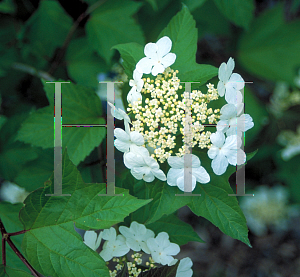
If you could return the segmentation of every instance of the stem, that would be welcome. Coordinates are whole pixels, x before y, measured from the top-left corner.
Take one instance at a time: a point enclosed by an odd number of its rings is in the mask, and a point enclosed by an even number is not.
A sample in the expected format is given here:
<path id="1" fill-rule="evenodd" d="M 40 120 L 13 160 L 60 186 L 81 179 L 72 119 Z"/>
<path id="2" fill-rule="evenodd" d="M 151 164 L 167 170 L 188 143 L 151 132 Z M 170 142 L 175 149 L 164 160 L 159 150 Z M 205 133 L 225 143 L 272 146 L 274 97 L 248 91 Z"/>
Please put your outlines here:
<path id="1" fill-rule="evenodd" d="M 29 65 L 24 64 L 15 62 L 11 66 L 12 68 L 29 74 L 37 77 L 42 78 L 48 81 L 53 81 L 56 79 L 46 72 L 38 70 L 35 68 Z"/>
<path id="2" fill-rule="evenodd" d="M 79 16 L 72 26 L 68 34 L 67 35 L 65 40 L 62 46 L 59 50 L 49 70 L 48 69 L 48 74 L 52 75 L 58 67 L 60 64 L 65 54 L 67 48 L 70 42 L 72 37 L 79 25 L 81 21 L 96 9 L 108 0 L 101 0 L 92 5 L 84 12 Z"/>
<path id="3" fill-rule="evenodd" d="M 6 251 L 6 246 L 5 241 L 7 241 L 7 242 L 15 253 L 21 260 L 26 266 L 29 269 L 33 276 L 38 277 L 39 277 L 39 274 L 37 272 L 30 264 L 20 252 L 11 240 L 10 237 L 12 235 L 16 235 L 24 233 L 29 230 L 24 230 L 17 232 L 11 233 L 7 233 L 2 221 L 0 217 L 0 228 L 2 236 L 2 262 L 5 267 L 6 265 L 6 254 L 5 249 Z"/>

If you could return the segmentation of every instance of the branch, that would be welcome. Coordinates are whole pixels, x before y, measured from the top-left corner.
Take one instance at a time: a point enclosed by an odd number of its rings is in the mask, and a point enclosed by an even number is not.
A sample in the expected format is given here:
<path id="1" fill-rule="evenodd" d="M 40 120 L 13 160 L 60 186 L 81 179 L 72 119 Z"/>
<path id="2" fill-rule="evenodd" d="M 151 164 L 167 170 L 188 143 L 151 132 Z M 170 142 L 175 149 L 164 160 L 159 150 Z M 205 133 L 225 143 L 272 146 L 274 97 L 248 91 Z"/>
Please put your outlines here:
<path id="1" fill-rule="evenodd" d="M 2 262 L 5 267 L 6 265 L 6 255 L 5 250 L 6 244 L 5 246 L 5 241 L 7 241 L 7 242 L 15 253 L 21 260 L 26 266 L 29 269 L 33 276 L 37 277 L 41 276 L 38 273 L 30 264 L 21 253 L 17 248 L 12 241 L 11 242 L 10 236 L 16 235 L 24 233 L 29 230 L 24 230 L 17 232 L 11 233 L 7 233 L 2 221 L 0 217 L 0 228 L 2 236 Z"/>
<path id="2" fill-rule="evenodd" d="M 67 48 L 70 42 L 72 37 L 79 25 L 81 21 L 96 9 L 107 1 L 108 0 L 101 0 L 92 5 L 83 13 L 79 16 L 72 26 L 62 46 L 58 51 L 50 68 L 48 71 L 48 74 L 53 75 L 53 74 L 56 70 L 60 64 L 65 54 Z"/>

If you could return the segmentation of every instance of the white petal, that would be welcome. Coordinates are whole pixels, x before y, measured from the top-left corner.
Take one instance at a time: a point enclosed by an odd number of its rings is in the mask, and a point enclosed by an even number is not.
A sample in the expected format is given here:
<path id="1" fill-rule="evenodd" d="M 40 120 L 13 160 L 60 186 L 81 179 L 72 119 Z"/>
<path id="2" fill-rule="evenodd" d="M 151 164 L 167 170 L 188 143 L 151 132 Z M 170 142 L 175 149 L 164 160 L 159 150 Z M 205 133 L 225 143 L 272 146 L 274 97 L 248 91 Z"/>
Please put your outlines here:
<path id="1" fill-rule="evenodd" d="M 195 189 L 196 185 L 196 177 L 192 175 L 191 169 L 185 169 L 188 170 L 190 174 L 188 175 L 191 177 L 191 181 L 189 184 L 188 180 L 186 184 L 185 181 L 184 174 L 177 179 L 177 184 L 178 188 L 182 191 L 188 192 L 192 192 Z"/>
<path id="2" fill-rule="evenodd" d="M 218 92 L 221 97 L 223 97 L 225 93 L 225 86 L 223 82 L 224 81 L 219 81 L 217 87 Z"/>
<path id="3" fill-rule="evenodd" d="M 140 251 L 141 249 L 141 245 L 140 247 L 139 241 L 138 243 L 135 239 L 131 238 L 127 238 L 126 241 L 127 246 L 133 250 L 136 251 Z"/>
<path id="4" fill-rule="evenodd" d="M 124 154 L 124 163 L 127 168 L 132 169 L 132 168 L 141 166 L 145 165 L 144 160 L 142 156 L 131 152 L 128 152 Z"/>
<path id="5" fill-rule="evenodd" d="M 145 45 L 144 52 L 145 56 L 148 58 L 157 60 L 158 56 L 157 58 L 157 54 L 158 46 L 154 43 L 149 43 Z"/>
<path id="6" fill-rule="evenodd" d="M 112 257 L 112 251 L 109 249 L 103 249 L 99 254 L 103 259 L 104 261 L 108 261 L 112 259 L 113 255 Z"/>
<path id="7" fill-rule="evenodd" d="M 129 252 L 130 248 L 125 244 L 124 245 L 118 246 L 113 252 L 114 257 L 119 257 L 123 256 Z"/>
<path id="8" fill-rule="evenodd" d="M 200 166 L 200 167 L 194 169 L 193 167 L 192 172 L 193 176 L 195 176 L 197 181 L 200 183 L 205 184 L 209 182 L 210 182 L 210 177 L 208 173 L 207 172 L 204 167 Z"/>
<path id="9" fill-rule="evenodd" d="M 225 101 L 226 99 L 227 103 L 232 104 L 240 104 L 240 103 L 242 100 L 242 93 L 234 88 L 230 87 L 228 87 L 227 89 L 226 87 Z"/>
<path id="10" fill-rule="evenodd" d="M 219 149 L 219 148 L 213 145 L 212 145 L 208 151 L 207 153 L 209 158 L 212 159 L 214 159 L 218 154 L 220 150 Z"/>
<path id="11" fill-rule="evenodd" d="M 146 182 L 152 182 L 155 178 L 152 172 L 150 170 L 150 172 L 146 174 L 143 176 L 143 180 Z"/>
<path id="12" fill-rule="evenodd" d="M 148 149 L 142 146 L 138 146 L 134 144 L 131 144 L 130 149 L 131 152 L 143 157 L 143 158 L 145 157 L 149 157 L 150 155 L 149 156 L 149 151 L 147 150 Z"/>
<path id="13" fill-rule="evenodd" d="M 140 72 L 147 74 L 149 74 L 150 73 L 152 68 L 154 64 L 154 61 L 148 58 L 149 57 L 145 57 L 141 59 L 136 65 L 136 69 Z"/>
<path id="14" fill-rule="evenodd" d="M 236 164 L 237 166 L 237 150 L 235 149 L 227 149 L 225 154 L 227 159 L 229 163 L 230 164 L 235 166 Z"/>
<path id="15" fill-rule="evenodd" d="M 167 174 L 167 181 L 168 185 L 173 186 L 177 186 L 177 180 L 181 175 L 182 177 L 184 173 L 184 169 L 183 168 L 179 169 L 170 168 Z"/>
<path id="16" fill-rule="evenodd" d="M 183 159 L 182 161 L 181 157 L 174 156 L 170 156 L 167 161 L 168 161 L 169 164 L 172 168 L 177 169 L 183 168 L 184 166 Z"/>
<path id="17" fill-rule="evenodd" d="M 166 55 L 168 53 L 169 53 L 172 47 L 172 42 L 170 38 L 166 36 L 165 36 L 161 38 L 156 42 L 158 57 L 159 59 Z"/>
<path id="18" fill-rule="evenodd" d="M 188 257 L 187 257 L 180 260 L 176 273 L 176 277 L 192 277 L 193 273 L 192 269 L 193 264 L 192 260 Z"/>
<path id="19" fill-rule="evenodd" d="M 148 166 L 152 169 L 159 169 L 159 165 L 158 163 L 153 157 L 149 156 L 147 157 L 145 157 L 144 160 L 147 165 Z"/>
<path id="20" fill-rule="evenodd" d="M 240 165 L 245 163 L 246 161 L 246 156 L 245 152 L 241 149 L 238 149 L 237 152 L 237 165 Z"/>
<path id="21" fill-rule="evenodd" d="M 235 64 L 234 59 L 230 57 L 227 63 L 227 75 L 228 73 L 227 80 L 228 80 L 233 71 Z"/>
<path id="22" fill-rule="evenodd" d="M 245 132 L 253 127 L 254 125 L 252 117 L 248 114 L 244 114 L 242 115 L 237 119 L 239 119 L 238 122 L 238 127 L 241 131 Z"/>
<path id="23" fill-rule="evenodd" d="M 233 73 L 230 78 L 229 81 L 230 82 L 235 84 L 235 86 L 234 87 L 238 90 L 242 90 L 240 89 L 244 88 L 245 83 L 242 77 L 240 77 L 242 76 L 236 73 Z"/>
<path id="24" fill-rule="evenodd" d="M 229 124 L 228 120 L 220 120 L 217 124 L 217 131 L 225 133 L 223 132 L 226 132 L 229 126 Z"/>
<path id="25" fill-rule="evenodd" d="M 124 130 L 120 128 L 116 128 L 114 131 L 114 136 L 118 139 L 124 142 L 128 142 L 130 141 L 130 137 Z"/>
<path id="26" fill-rule="evenodd" d="M 218 175 L 222 175 L 226 170 L 228 166 L 228 162 L 225 156 L 220 152 L 212 161 L 212 168 L 215 174 Z"/>
<path id="27" fill-rule="evenodd" d="M 134 131 L 130 133 L 130 135 L 131 141 L 137 145 L 143 145 L 144 143 L 144 138 L 141 133 L 137 132 L 138 131 Z"/>
<path id="28" fill-rule="evenodd" d="M 102 236 L 104 240 L 114 241 L 116 238 L 116 232 L 115 228 L 111 227 L 110 229 L 105 229 L 103 230 L 103 234 Z"/>
<path id="29" fill-rule="evenodd" d="M 223 62 L 220 66 L 219 69 L 218 74 L 219 80 L 220 80 L 225 83 L 229 80 L 227 78 L 226 80 L 227 72 L 226 74 L 227 67 L 226 63 Z"/>
<path id="30" fill-rule="evenodd" d="M 210 139 L 213 144 L 218 147 L 222 147 L 224 143 L 225 139 L 225 135 L 221 132 L 217 131 L 218 132 L 213 133 L 210 135 Z"/>
<path id="31" fill-rule="evenodd" d="M 155 177 L 161 180 L 161 181 L 165 181 L 167 180 L 166 176 L 162 170 L 160 169 L 153 169 L 151 170 Z"/>
<path id="32" fill-rule="evenodd" d="M 96 250 L 95 248 L 95 244 L 97 237 L 97 233 L 94 231 L 86 231 L 84 235 L 84 243 L 89 247 L 94 250 Z"/>
<path id="33" fill-rule="evenodd" d="M 144 80 L 142 79 L 141 79 L 137 81 L 137 92 L 140 92 L 142 89 L 144 84 Z"/>
<path id="34" fill-rule="evenodd" d="M 237 109 L 235 105 L 233 104 L 227 104 L 223 106 L 220 111 L 221 114 L 220 119 L 225 120 L 232 119 L 230 118 L 236 117 L 237 111 Z"/>
<path id="35" fill-rule="evenodd" d="M 143 73 L 138 71 L 138 69 L 135 69 L 133 72 L 133 77 L 135 82 L 139 81 L 142 77 L 143 75 Z"/>
<path id="36" fill-rule="evenodd" d="M 153 76 L 157 76 L 157 74 L 162 73 L 164 72 L 165 68 L 161 63 L 156 63 L 152 69 L 151 73 Z"/>
<path id="37" fill-rule="evenodd" d="M 222 150 L 227 148 L 228 149 L 236 149 L 240 148 L 242 143 L 241 138 L 235 135 L 234 135 L 227 137 L 224 145 L 222 148 Z"/>
<path id="38" fill-rule="evenodd" d="M 178 245 L 174 243 L 170 243 L 170 245 L 164 249 L 164 253 L 168 254 L 166 255 L 170 255 L 174 256 L 176 255 L 180 252 L 180 248 L 179 245 Z"/>
<path id="39" fill-rule="evenodd" d="M 119 151 L 124 152 L 124 153 L 129 151 L 130 147 L 130 142 L 125 142 L 119 139 L 117 139 L 114 141 L 114 145 Z"/>
<path id="40" fill-rule="evenodd" d="M 170 66 L 175 62 L 176 58 L 176 54 L 172 53 L 169 53 L 161 59 L 161 62 L 165 68 L 169 67 Z"/>

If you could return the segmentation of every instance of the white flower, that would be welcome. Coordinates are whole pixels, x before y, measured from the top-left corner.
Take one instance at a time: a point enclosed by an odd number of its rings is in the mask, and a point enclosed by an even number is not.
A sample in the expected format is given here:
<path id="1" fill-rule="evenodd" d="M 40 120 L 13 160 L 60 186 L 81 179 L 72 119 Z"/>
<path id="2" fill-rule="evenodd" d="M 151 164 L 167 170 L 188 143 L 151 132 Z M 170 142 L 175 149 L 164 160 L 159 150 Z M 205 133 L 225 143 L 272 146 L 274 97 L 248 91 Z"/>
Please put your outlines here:
<path id="1" fill-rule="evenodd" d="M 176 244 L 174 243 L 170 243 L 169 239 L 169 235 L 165 232 L 161 232 L 155 237 L 157 238 L 149 238 L 147 241 L 147 245 L 151 253 L 151 255 L 154 261 L 163 265 L 168 265 L 175 259 L 171 256 L 173 255 L 177 255 L 180 251 L 180 247 Z"/>
<path id="2" fill-rule="evenodd" d="M 211 147 L 207 152 L 210 159 L 213 159 L 211 165 L 213 170 L 216 175 L 221 175 L 227 170 L 228 164 L 235 165 L 240 165 L 244 163 L 246 155 L 242 149 L 240 149 L 242 142 L 241 138 L 236 135 L 232 135 L 226 138 L 225 142 L 225 135 L 221 132 L 217 131 L 216 133 L 211 134 L 210 138 L 212 143 Z"/>
<path id="3" fill-rule="evenodd" d="M 260 236 L 265 235 L 267 232 L 269 227 L 276 230 L 285 230 L 288 226 L 288 222 L 291 210 L 288 206 L 288 192 L 285 187 L 278 185 L 274 187 L 270 188 L 264 185 L 258 187 L 254 193 L 254 197 L 244 197 L 241 199 L 240 206 L 244 213 L 247 220 L 247 224 L 249 228 L 255 235 Z"/>
<path id="4" fill-rule="evenodd" d="M 193 264 L 192 260 L 188 257 L 181 259 L 177 268 L 176 275 L 175 277 L 192 277 L 193 273 L 192 269 L 190 268 L 194 265 Z"/>
<path id="5" fill-rule="evenodd" d="M 126 152 L 124 155 L 124 163 L 127 168 L 131 169 L 131 174 L 138 180 L 142 179 L 147 182 L 151 182 L 154 180 L 154 176 L 160 180 L 165 181 L 166 177 L 163 171 L 159 169 L 159 165 L 155 159 L 150 156 L 148 151 L 145 147 L 139 146 L 132 144 L 130 147 L 130 152 Z"/>
<path id="6" fill-rule="evenodd" d="M 84 235 L 84 243 L 93 250 L 96 251 L 96 250 L 100 245 L 102 237 L 103 232 L 100 232 L 97 239 L 97 233 L 94 231 L 86 231 Z"/>
<path id="7" fill-rule="evenodd" d="M 133 80 L 131 80 L 129 81 L 129 85 L 132 87 L 127 96 L 127 100 L 130 104 L 133 101 L 137 101 L 139 98 L 142 99 L 141 90 L 143 86 L 144 82 L 141 78 L 143 74 L 141 73 L 136 69 L 135 69 L 133 73 Z"/>
<path id="8" fill-rule="evenodd" d="M 244 86 L 245 83 L 243 79 L 239 74 L 235 73 L 232 74 L 235 64 L 233 59 L 229 57 L 227 64 L 223 62 L 219 68 L 218 76 L 220 81 L 219 82 L 217 88 L 219 94 L 222 98 L 223 97 L 225 93 L 225 99 L 228 103 L 233 104 L 239 103 L 242 99 L 242 95 L 240 91 Z"/>
<path id="9" fill-rule="evenodd" d="M 103 249 L 100 253 L 100 256 L 105 260 L 103 261 L 108 261 L 112 259 L 114 257 L 120 257 L 127 254 L 129 252 L 130 248 L 126 245 L 126 241 L 124 236 L 122 235 L 116 235 L 116 230 L 112 227 L 109 229 L 105 229 L 103 232 L 102 238 L 108 241 L 104 242 Z"/>
<path id="10" fill-rule="evenodd" d="M 254 125 L 252 117 L 248 114 L 243 114 L 241 115 L 243 109 L 243 105 L 242 103 L 238 105 L 237 106 L 233 104 L 227 104 L 222 107 L 220 111 L 221 113 L 220 120 L 217 124 L 217 131 L 226 132 L 226 136 L 236 135 L 240 137 L 242 136 L 242 132 L 245 132 L 253 127 Z"/>
<path id="11" fill-rule="evenodd" d="M 108 102 L 108 103 L 111 107 L 111 112 L 112 116 L 120 120 L 124 120 L 125 130 L 129 135 L 130 131 L 129 123 L 131 123 L 131 121 L 129 117 L 125 112 L 126 111 L 121 110 L 120 108 L 116 108 L 112 103 Z"/>
<path id="12" fill-rule="evenodd" d="M 0 197 L 2 201 L 6 201 L 12 203 L 12 204 L 19 203 L 23 203 L 23 202 L 28 195 L 29 193 L 23 188 L 15 184 L 8 181 L 4 181 L 2 184 L 0 191 Z"/>
<path id="13" fill-rule="evenodd" d="M 121 128 L 117 128 L 114 130 L 114 134 L 117 139 L 115 140 L 115 144 L 114 144 L 117 149 L 122 152 L 128 152 L 130 149 L 131 144 L 135 144 L 139 146 L 140 146 L 144 144 L 144 137 L 139 132 L 135 131 L 129 133 L 129 134 L 122 129 Z"/>
<path id="14" fill-rule="evenodd" d="M 141 251 L 141 248 L 145 253 L 150 254 L 150 251 L 147 245 L 147 239 L 152 238 L 154 238 L 155 235 L 153 231 L 146 228 L 145 225 L 137 223 L 138 222 L 133 221 L 130 226 L 130 228 L 128 228 L 124 226 L 120 226 L 119 229 L 120 233 L 126 238 L 126 243 L 128 247 L 135 251 Z"/>
<path id="15" fill-rule="evenodd" d="M 167 183 L 171 186 L 178 186 L 179 189 L 183 191 L 188 191 L 190 192 L 194 190 L 196 185 L 196 181 L 203 184 L 210 182 L 210 177 L 206 170 L 201 165 L 200 159 L 196 155 L 190 154 L 185 154 L 184 156 L 180 157 L 175 156 L 171 156 L 168 158 L 168 162 L 171 167 L 167 175 Z M 184 183 L 184 173 L 186 169 L 191 176 L 192 180 L 192 188 L 188 187 L 185 188 Z M 191 157 L 192 162 L 191 167 L 185 167 L 185 157 L 187 158 Z"/>
<path id="16" fill-rule="evenodd" d="M 163 73 L 165 69 L 171 65 L 175 62 L 176 56 L 174 53 L 169 53 L 172 46 L 172 42 L 169 37 L 165 36 L 161 38 L 155 43 L 147 43 L 144 49 L 144 53 L 146 57 L 143 58 L 137 63 L 136 68 L 140 72 L 147 74 L 151 73 L 154 77 L 155 76 L 160 73 Z"/>

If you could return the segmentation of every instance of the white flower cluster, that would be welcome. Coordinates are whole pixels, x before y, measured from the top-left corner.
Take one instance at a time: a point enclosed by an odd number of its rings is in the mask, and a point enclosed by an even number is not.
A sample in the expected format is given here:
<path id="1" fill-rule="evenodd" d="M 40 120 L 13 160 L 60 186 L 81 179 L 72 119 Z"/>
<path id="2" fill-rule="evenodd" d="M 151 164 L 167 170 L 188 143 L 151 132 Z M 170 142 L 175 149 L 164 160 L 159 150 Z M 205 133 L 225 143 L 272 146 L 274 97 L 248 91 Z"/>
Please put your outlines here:
<path id="1" fill-rule="evenodd" d="M 240 205 L 246 217 L 248 226 L 253 233 L 258 236 L 267 235 L 268 227 L 272 228 L 276 230 L 284 230 L 287 228 L 289 215 L 294 211 L 288 207 L 288 192 L 284 186 L 278 185 L 276 187 L 270 188 L 266 186 L 262 186 L 258 187 L 254 193 L 255 197 L 242 197 Z"/>
<path id="2" fill-rule="evenodd" d="M 220 120 L 217 124 L 217 132 L 210 135 L 212 145 L 208 151 L 209 158 L 212 159 L 212 168 L 215 174 L 221 175 L 226 171 L 228 164 L 235 165 L 240 165 L 244 163 L 246 159 L 245 152 L 241 149 L 242 141 L 242 132 L 245 132 L 254 126 L 251 116 L 247 114 L 243 114 L 243 97 L 240 91 L 244 86 L 244 80 L 239 74 L 233 73 L 234 61 L 231 57 L 227 63 L 222 63 L 219 69 L 218 76 L 219 77 L 218 90 L 220 96 L 224 96 L 228 104 L 224 105 L 221 109 L 220 114 L 221 112 Z M 227 137 L 225 139 L 225 133 Z"/>
<path id="3" fill-rule="evenodd" d="M 127 97 L 129 104 L 128 110 L 134 114 L 136 119 L 132 124 L 126 112 L 115 109 L 115 117 L 124 120 L 125 126 L 125 131 L 119 128 L 115 129 L 115 146 L 119 151 L 124 152 L 124 163 L 136 179 L 151 182 L 156 178 L 166 182 L 171 186 L 176 186 L 183 191 L 194 191 L 197 182 L 204 184 L 210 182 L 210 177 L 197 156 L 191 154 L 186 144 L 179 148 L 175 156 L 171 156 L 176 145 L 176 135 L 180 132 L 183 136 L 183 142 L 188 143 L 189 147 L 209 148 L 208 155 L 212 160 L 212 168 L 215 174 L 220 175 L 226 171 L 228 164 L 235 165 L 244 164 L 246 155 L 241 148 L 242 142 L 242 133 L 248 130 L 254 126 L 251 116 L 243 113 L 243 97 L 240 91 L 244 86 L 244 81 L 240 75 L 232 72 L 234 67 L 234 62 L 231 57 L 227 63 L 222 63 L 219 69 L 219 77 L 218 90 L 211 84 L 207 85 L 208 93 L 204 94 L 199 91 L 185 92 L 180 95 L 176 91 L 181 88 L 180 81 L 176 75 L 178 71 L 172 70 L 168 67 L 175 62 L 177 56 L 173 53 L 169 53 L 172 47 L 172 41 L 166 36 L 160 39 L 155 43 L 148 43 L 144 49 L 145 57 L 138 62 L 133 73 L 133 79 L 129 83 L 132 87 Z M 218 99 L 219 95 L 224 96 L 228 104 L 219 109 L 212 110 L 206 106 L 210 101 Z M 204 131 L 206 119 L 211 124 L 216 124 L 217 132 L 213 133 Z M 161 170 L 157 160 L 163 163 L 166 159 L 171 167 L 167 175 Z M 192 186 L 184 186 L 185 173 L 189 174 Z M 142 78 L 143 74 L 151 73 L 156 79 Z M 151 98 L 143 99 L 142 93 L 151 95 Z M 188 159 L 188 154 L 191 162 L 185 163 L 184 156 Z M 187 103 L 189 104 L 190 112 L 185 111 Z M 133 125 L 130 131 L 129 123 Z"/>
<path id="4" fill-rule="evenodd" d="M 120 264 L 115 268 L 118 270 L 122 268 L 122 261 L 127 260 L 128 259 L 116 259 L 113 257 L 119 257 L 126 256 L 130 250 L 137 251 L 141 251 L 152 256 L 149 259 L 151 263 L 150 268 L 154 266 L 154 262 L 163 265 L 174 265 L 178 260 L 172 257 L 180 252 L 180 247 L 176 244 L 170 242 L 169 235 L 165 232 L 160 232 L 156 237 L 153 231 L 146 228 L 145 225 L 133 221 L 130 226 L 130 228 L 123 226 L 118 227 L 121 234 L 117 235 L 115 228 L 105 229 L 98 234 L 94 231 L 86 231 L 84 235 L 84 243 L 93 250 L 96 251 L 99 247 L 102 239 L 106 240 L 103 245 L 102 251 L 98 254 L 107 262 L 113 259 L 113 261 L 120 261 Z M 177 269 L 176 277 L 192 277 L 192 262 L 190 258 L 186 258 L 181 260 Z M 136 263 L 128 262 L 130 276 L 136 276 L 143 271 L 135 266 L 143 263 L 141 258 L 143 254 L 138 254 L 136 253 L 133 258 Z M 116 270 L 111 272 L 111 276 L 115 276 L 117 271 Z"/>

